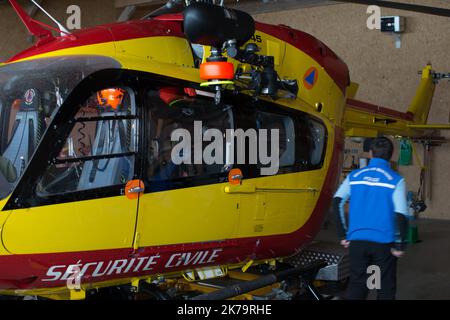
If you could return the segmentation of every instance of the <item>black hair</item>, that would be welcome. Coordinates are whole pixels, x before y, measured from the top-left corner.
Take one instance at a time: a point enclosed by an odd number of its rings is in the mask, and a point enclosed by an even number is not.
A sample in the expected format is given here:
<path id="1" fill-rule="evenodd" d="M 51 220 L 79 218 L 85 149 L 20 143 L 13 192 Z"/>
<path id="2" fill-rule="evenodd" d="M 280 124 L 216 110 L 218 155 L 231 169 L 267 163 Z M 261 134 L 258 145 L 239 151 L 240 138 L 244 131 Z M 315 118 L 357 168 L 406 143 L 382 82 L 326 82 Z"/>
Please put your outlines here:
<path id="1" fill-rule="evenodd" d="M 393 143 L 388 138 L 384 137 L 380 137 L 378 138 L 372 139 L 370 149 L 372 152 L 372 156 L 376 158 L 380 158 L 386 160 L 386 161 L 390 161 L 392 157 L 394 146 L 393 148 Z"/>

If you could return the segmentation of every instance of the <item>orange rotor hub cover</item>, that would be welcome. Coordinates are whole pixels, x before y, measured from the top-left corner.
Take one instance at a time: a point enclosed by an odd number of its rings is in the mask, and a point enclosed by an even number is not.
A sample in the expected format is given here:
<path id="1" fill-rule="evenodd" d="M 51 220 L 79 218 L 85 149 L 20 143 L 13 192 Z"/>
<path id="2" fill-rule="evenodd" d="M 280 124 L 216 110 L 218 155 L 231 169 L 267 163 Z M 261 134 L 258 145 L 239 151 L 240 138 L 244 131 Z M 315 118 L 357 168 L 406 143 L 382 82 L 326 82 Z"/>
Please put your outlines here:
<path id="1" fill-rule="evenodd" d="M 200 65 L 200 78 L 204 80 L 232 80 L 234 77 L 234 66 L 231 62 L 215 61 L 213 62 L 205 62 Z"/>

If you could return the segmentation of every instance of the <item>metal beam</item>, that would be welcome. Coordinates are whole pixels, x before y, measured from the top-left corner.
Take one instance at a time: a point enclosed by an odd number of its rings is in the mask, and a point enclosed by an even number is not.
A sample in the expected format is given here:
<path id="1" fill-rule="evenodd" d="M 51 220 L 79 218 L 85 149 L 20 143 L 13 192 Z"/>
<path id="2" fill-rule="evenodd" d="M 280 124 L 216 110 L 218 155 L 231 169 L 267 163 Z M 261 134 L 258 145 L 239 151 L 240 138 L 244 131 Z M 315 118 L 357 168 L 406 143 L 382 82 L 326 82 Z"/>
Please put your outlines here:
<path id="1" fill-rule="evenodd" d="M 168 1 L 166 0 L 115 0 L 115 7 L 118 8 L 124 8 L 130 6 L 150 5 L 163 5 Z"/>
<path id="2" fill-rule="evenodd" d="M 136 5 L 130 5 L 126 7 L 125 7 L 120 15 L 118 19 L 118 22 L 124 22 L 130 20 L 131 18 L 134 14 L 136 10 Z"/>
<path id="3" fill-rule="evenodd" d="M 290 10 L 304 8 L 336 4 L 338 2 L 327 0 L 265 0 L 251 0 L 247 1 L 241 1 L 237 2 L 233 1 L 232 2 L 226 1 L 226 4 L 228 7 L 238 9 L 247 12 L 251 14 L 257 14 L 273 12 Z"/>
<path id="4" fill-rule="evenodd" d="M 229 7 L 245 11 L 252 14 L 290 10 L 300 8 L 304 8 L 334 4 L 338 4 L 338 2 L 331 0 L 244 0 L 239 1 L 235 0 L 224 0 L 224 4 Z M 137 6 L 163 5 L 167 3 L 167 0 L 115 0 L 115 8 L 125 8 L 132 5 Z M 216 3 L 220 3 L 222 0 L 217 0 Z"/>
<path id="5" fill-rule="evenodd" d="M 32 4 L 29 7 L 28 11 L 28 15 L 31 17 L 34 17 L 38 9 L 38 7 L 36 5 Z M 36 2 L 40 5 L 42 5 L 43 0 L 36 0 Z"/>
<path id="6" fill-rule="evenodd" d="M 30 5 L 29 6 L 27 12 L 30 17 L 33 18 L 36 14 L 38 10 L 38 8 L 36 5 L 32 4 Z M 36 41 L 35 40 L 34 36 L 30 35 L 28 35 L 27 40 L 30 44 L 32 44 Z M 36 0 L 36 2 L 40 5 L 42 5 L 43 0 Z"/>

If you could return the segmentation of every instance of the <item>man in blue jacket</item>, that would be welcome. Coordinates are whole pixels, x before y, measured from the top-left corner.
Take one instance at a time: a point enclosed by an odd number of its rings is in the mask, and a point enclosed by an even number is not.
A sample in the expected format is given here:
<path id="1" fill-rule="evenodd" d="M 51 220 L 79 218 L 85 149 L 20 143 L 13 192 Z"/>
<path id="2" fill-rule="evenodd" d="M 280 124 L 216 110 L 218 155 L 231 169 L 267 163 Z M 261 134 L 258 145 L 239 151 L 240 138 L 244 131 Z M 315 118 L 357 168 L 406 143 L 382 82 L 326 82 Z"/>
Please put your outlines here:
<path id="1" fill-rule="evenodd" d="M 395 299 L 396 291 L 396 280 L 397 258 L 403 256 L 406 246 L 405 242 L 407 230 L 409 213 L 407 203 L 405 181 L 400 175 L 390 168 L 389 162 L 393 152 L 393 144 L 389 139 L 383 137 L 373 139 L 370 149 L 371 162 L 367 167 L 353 171 L 349 174 L 336 193 L 333 202 L 333 211 L 336 217 L 338 234 L 344 247 L 349 248 L 350 268 L 350 280 L 346 298 L 360 300 L 367 298 L 369 288 L 367 283 L 368 278 L 372 273 L 368 266 L 375 266 L 379 267 L 381 279 L 377 294 L 377 299 Z M 350 199 L 348 219 L 344 212 L 344 204 Z"/>

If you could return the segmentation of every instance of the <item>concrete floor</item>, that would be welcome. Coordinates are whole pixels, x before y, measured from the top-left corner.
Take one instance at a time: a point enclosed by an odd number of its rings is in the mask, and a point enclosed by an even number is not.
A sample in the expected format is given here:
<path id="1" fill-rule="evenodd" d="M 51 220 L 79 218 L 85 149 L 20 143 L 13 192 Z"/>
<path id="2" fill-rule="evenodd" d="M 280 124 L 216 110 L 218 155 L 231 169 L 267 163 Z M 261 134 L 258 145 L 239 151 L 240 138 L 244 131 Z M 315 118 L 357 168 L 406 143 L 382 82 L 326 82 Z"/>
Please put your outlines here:
<path id="1" fill-rule="evenodd" d="M 398 285 L 397 298 L 401 300 L 432 300 L 450 299 L 450 221 L 421 219 L 418 223 L 419 236 L 422 242 L 408 246 L 407 254 L 399 260 L 398 271 Z M 329 241 L 337 241 L 334 223 L 330 222 L 325 224 L 323 229 L 318 236 L 316 240 Z M 375 295 L 371 294 L 368 299 L 372 299 Z"/>

